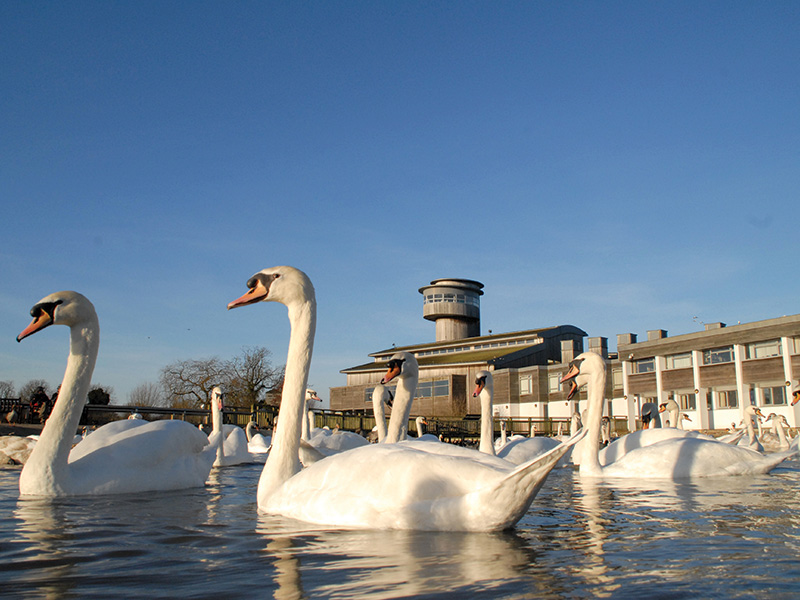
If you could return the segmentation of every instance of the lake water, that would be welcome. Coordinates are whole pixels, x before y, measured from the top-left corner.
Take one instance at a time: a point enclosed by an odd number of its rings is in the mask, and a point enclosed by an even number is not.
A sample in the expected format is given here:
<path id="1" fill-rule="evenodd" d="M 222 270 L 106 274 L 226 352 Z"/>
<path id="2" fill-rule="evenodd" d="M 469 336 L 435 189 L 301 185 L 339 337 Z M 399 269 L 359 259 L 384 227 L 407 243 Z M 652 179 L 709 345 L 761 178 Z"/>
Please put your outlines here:
<path id="1" fill-rule="evenodd" d="M 50 501 L 18 498 L 18 469 L 0 470 L 0 598 L 217 598 L 240 597 L 293 599 L 312 598 L 671 598 L 800 598 L 800 463 L 793 460 L 767 476 L 699 481 L 692 483 L 589 483 L 570 470 L 555 470 L 515 531 L 496 534 L 324 530 L 256 513 L 255 492 L 261 464 L 215 469 L 206 488 L 188 491 Z"/>

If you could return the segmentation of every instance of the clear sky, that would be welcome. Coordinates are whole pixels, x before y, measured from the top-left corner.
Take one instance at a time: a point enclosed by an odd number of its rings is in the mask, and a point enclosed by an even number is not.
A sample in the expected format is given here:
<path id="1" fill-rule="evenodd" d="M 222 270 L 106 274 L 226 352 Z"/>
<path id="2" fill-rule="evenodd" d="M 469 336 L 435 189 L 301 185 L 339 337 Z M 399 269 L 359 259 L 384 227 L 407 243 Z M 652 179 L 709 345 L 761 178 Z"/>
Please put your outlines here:
<path id="1" fill-rule="evenodd" d="M 0 246 L 0 377 L 20 387 L 33 377 L 59 384 L 67 357 L 68 330 L 55 327 L 17 344 L 14 337 L 30 322 L 29 307 L 50 292 L 74 288 L 94 301 L 103 332 L 94 382 L 113 387 L 119 402 L 138 384 L 157 381 L 161 367 L 176 360 L 235 356 L 243 346 L 267 346 L 282 365 L 289 335 L 286 310 L 273 303 L 226 311 L 253 272 L 288 263 L 309 273 L 318 293 L 318 329 L 310 382 L 327 400 L 329 387 L 346 384 L 342 369 L 366 362 L 371 351 L 434 340 L 436 326 L 422 318 L 420 287 L 445 276 L 483 281 L 483 334 L 571 323 L 616 345 L 616 334 L 666 328 L 671 336 L 701 330 L 703 322 L 745 322 L 799 313 L 797 226 L 800 165 L 800 5 L 796 2 L 372 2 L 5 1 L 0 4 L 0 188 L 3 236 Z"/>

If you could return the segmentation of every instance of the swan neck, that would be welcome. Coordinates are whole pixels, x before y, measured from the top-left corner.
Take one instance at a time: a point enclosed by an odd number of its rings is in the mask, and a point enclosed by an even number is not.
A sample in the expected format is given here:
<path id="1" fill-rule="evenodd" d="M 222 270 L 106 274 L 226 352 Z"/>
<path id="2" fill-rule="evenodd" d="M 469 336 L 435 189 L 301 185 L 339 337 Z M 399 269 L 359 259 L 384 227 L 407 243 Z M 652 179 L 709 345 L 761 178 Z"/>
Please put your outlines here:
<path id="1" fill-rule="evenodd" d="M 375 420 L 378 439 L 378 443 L 384 442 L 387 435 L 387 429 L 384 404 L 382 396 L 377 393 L 373 393 L 373 411 Z"/>
<path id="2" fill-rule="evenodd" d="M 480 392 L 481 408 L 481 430 L 479 451 L 492 455 L 495 455 L 493 435 L 493 424 L 492 407 L 493 403 L 492 392 L 487 386 Z"/>
<path id="3" fill-rule="evenodd" d="M 413 396 L 416 390 L 418 379 L 418 374 L 410 374 L 406 375 L 401 375 L 398 380 L 394 404 L 387 432 L 386 443 L 396 443 L 406 438 L 405 434 L 412 406 Z"/>
<path id="4" fill-rule="evenodd" d="M 580 475 L 600 476 L 602 470 L 599 461 L 599 449 L 602 432 L 602 417 L 605 385 L 606 379 L 605 368 L 600 373 L 596 373 L 587 384 L 588 410 L 587 419 L 587 434 L 583 444 L 583 452 L 580 467 Z"/>
<path id="5" fill-rule="evenodd" d="M 68 459 L 84 407 L 86 403 L 99 348 L 99 325 L 96 316 L 87 323 L 75 325 L 70 328 L 70 349 L 66 369 L 57 400 L 36 444 L 20 476 L 20 488 L 23 493 L 49 493 L 68 492 L 69 480 Z"/>
<path id="6" fill-rule="evenodd" d="M 273 446 L 261 475 L 258 488 L 258 501 L 259 507 L 286 481 L 301 470 L 299 451 L 302 429 L 302 422 L 305 418 L 305 397 L 314 340 L 316 319 L 316 304 L 312 291 L 306 300 L 288 306 L 288 313 L 291 329 L 282 396 L 277 425 L 273 440 Z"/>
<path id="7" fill-rule="evenodd" d="M 301 428 L 302 426 L 301 435 L 301 439 L 305 441 L 309 441 L 310 437 L 309 413 L 308 408 L 308 403 L 307 398 L 304 402 L 303 411 L 304 418 L 302 419 Z"/>

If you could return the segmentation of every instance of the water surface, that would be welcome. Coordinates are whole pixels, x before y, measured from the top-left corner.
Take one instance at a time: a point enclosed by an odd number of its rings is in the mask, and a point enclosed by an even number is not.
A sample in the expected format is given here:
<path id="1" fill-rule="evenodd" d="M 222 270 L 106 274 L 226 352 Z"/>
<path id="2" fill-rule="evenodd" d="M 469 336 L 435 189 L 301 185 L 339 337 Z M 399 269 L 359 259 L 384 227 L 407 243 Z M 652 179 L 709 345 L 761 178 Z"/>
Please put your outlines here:
<path id="1" fill-rule="evenodd" d="M 189 491 L 57 500 L 19 499 L 17 484 L 19 469 L 0 469 L 0 594 L 4 598 L 218 598 L 222 597 L 287 598 L 760 598 L 796 598 L 800 590 L 800 462 L 790 462 L 766 476 L 697 481 L 693 483 L 649 482 L 639 485 L 623 482 L 590 483 L 565 468 L 554 472 L 515 531 L 495 534 L 327 530 L 276 517 L 257 514 L 254 494 L 261 465 L 215 469 L 206 487 Z"/>

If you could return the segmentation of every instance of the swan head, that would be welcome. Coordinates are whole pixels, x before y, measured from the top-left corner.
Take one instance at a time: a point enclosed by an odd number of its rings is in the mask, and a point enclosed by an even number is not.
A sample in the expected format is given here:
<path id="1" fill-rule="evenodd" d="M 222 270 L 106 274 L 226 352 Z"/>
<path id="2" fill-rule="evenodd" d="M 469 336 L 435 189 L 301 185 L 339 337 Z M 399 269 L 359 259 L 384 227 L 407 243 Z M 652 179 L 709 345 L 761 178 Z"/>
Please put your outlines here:
<path id="1" fill-rule="evenodd" d="M 484 370 L 476 372 L 475 383 L 475 389 L 473 393 L 473 397 L 478 397 L 483 390 L 486 389 L 491 393 L 493 390 L 493 377 L 490 371 Z"/>
<path id="2" fill-rule="evenodd" d="M 211 392 L 211 401 L 221 412 L 224 408 L 224 394 L 220 386 L 215 386 Z"/>
<path id="3" fill-rule="evenodd" d="M 373 400 L 384 403 L 390 407 L 392 407 L 394 397 L 390 390 L 383 385 L 384 384 L 378 383 L 373 390 Z"/>
<path id="4" fill-rule="evenodd" d="M 570 387 L 567 396 L 567 400 L 571 400 L 577 392 L 582 386 L 599 377 L 605 373 L 605 363 L 603 359 L 599 354 L 592 352 L 587 352 L 581 354 L 569 363 L 568 371 L 559 379 L 559 384 L 569 383 Z"/>
<path id="5" fill-rule="evenodd" d="M 753 405 L 747 405 L 744 410 L 744 413 L 752 417 L 754 416 L 758 418 L 759 422 L 760 421 L 765 418 L 763 414 L 759 408 Z"/>
<path id="6" fill-rule="evenodd" d="M 387 373 L 381 380 L 380 384 L 386 384 L 398 377 L 403 377 L 418 376 L 418 363 L 414 355 L 408 352 L 396 352 L 389 360 Z"/>
<path id="7" fill-rule="evenodd" d="M 71 327 L 96 322 L 97 316 L 93 305 L 86 297 L 79 293 L 72 291 L 62 291 L 48 295 L 35 304 L 30 311 L 33 321 L 16 338 L 18 342 L 27 337 L 53 324 L 64 325 Z"/>
<path id="8" fill-rule="evenodd" d="M 252 276 L 247 282 L 248 292 L 228 304 L 227 308 L 231 309 L 261 302 L 277 302 L 287 305 L 314 299 L 314 288 L 308 276 L 298 269 L 288 266 L 278 266 L 265 269 Z"/>
<path id="9" fill-rule="evenodd" d="M 306 390 L 306 400 L 309 401 L 313 401 L 322 402 L 322 399 L 320 398 L 315 390 L 309 388 L 309 389 Z"/>

